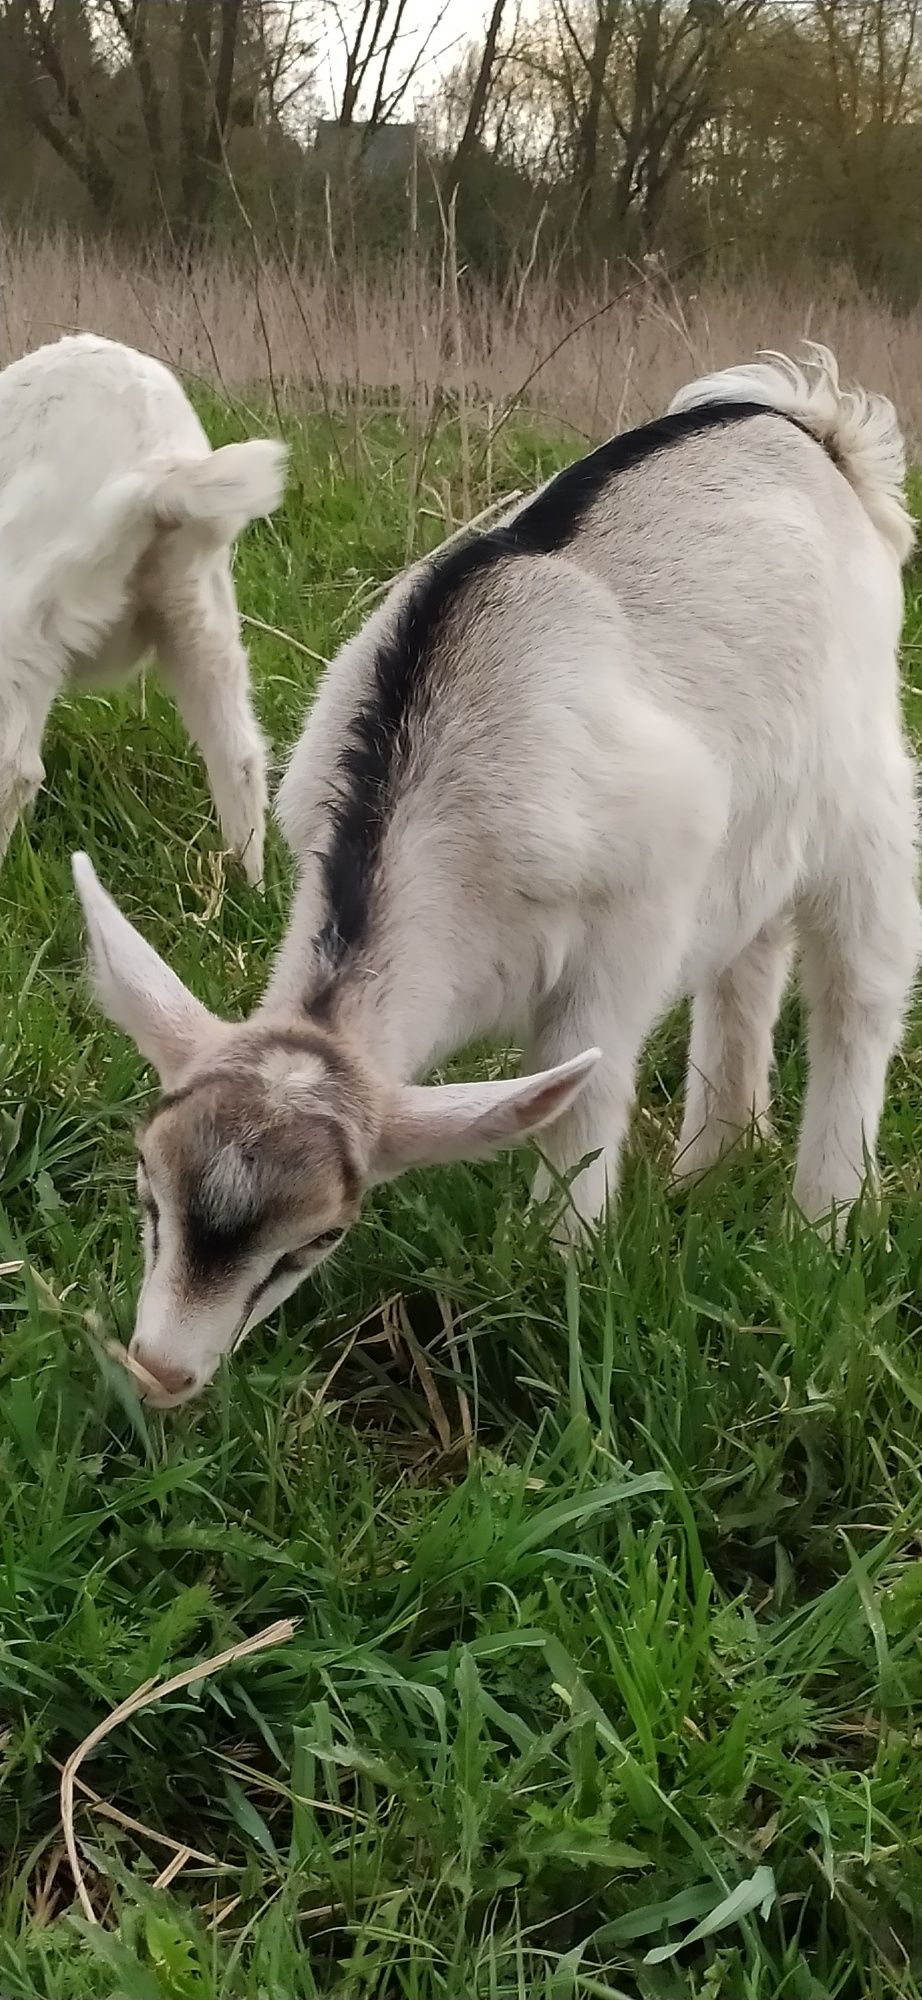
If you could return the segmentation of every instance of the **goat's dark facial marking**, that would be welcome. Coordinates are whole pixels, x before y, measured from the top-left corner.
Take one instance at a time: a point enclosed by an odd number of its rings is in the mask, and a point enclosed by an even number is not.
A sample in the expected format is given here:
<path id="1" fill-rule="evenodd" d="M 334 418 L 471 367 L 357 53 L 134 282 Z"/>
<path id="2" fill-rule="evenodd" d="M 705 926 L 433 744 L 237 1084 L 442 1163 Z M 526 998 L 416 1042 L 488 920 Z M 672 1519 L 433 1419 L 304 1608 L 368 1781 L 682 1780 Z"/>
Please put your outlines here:
<path id="1" fill-rule="evenodd" d="M 262 1213 L 222 1212 L 219 1203 L 202 1199 L 201 1187 L 189 1188 L 184 1218 L 184 1246 L 189 1278 L 195 1285 L 203 1287 L 219 1282 L 232 1273 L 236 1266 L 251 1253 L 267 1220 Z"/>
<path id="2" fill-rule="evenodd" d="M 283 1254 L 276 1260 L 266 1277 L 253 1288 L 247 1299 L 247 1318 L 263 1297 L 279 1283 L 291 1277 L 298 1279 L 304 1275 L 318 1258 L 327 1254 L 342 1241 L 345 1231 L 338 1228 L 319 1233 L 297 1251 Z"/>
<path id="3" fill-rule="evenodd" d="M 567 549 L 588 511 L 611 481 L 704 432 L 753 420 L 790 424 L 812 436 L 796 417 L 783 415 L 758 402 L 726 401 L 672 413 L 614 438 L 559 473 L 507 524 L 463 538 L 432 558 L 399 608 L 391 633 L 378 647 L 370 694 L 354 715 L 340 759 L 322 870 L 329 914 L 314 944 L 321 977 L 306 1000 L 311 1016 L 319 1022 L 329 1016 L 338 968 L 366 943 L 371 919 L 375 872 L 387 823 L 418 721 L 430 697 L 433 647 L 441 625 L 462 590 L 476 575 L 518 555 L 547 555 Z"/>

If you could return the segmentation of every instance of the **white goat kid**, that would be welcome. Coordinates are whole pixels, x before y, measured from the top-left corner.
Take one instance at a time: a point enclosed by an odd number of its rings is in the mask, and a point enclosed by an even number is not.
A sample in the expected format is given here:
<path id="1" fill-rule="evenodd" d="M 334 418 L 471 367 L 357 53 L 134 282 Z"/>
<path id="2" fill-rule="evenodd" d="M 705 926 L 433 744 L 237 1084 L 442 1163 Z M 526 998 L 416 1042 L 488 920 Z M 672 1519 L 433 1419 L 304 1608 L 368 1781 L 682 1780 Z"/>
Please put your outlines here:
<path id="1" fill-rule="evenodd" d="M 66 682 L 107 681 L 132 671 L 152 650 L 189 730 L 203 753 L 226 839 L 255 883 L 261 878 L 266 810 L 265 750 L 250 699 L 248 661 L 239 636 L 229 546 L 250 520 L 273 511 L 282 494 L 285 453 L 277 441 L 258 440 L 214 450 L 177 380 L 160 363 L 131 349 L 87 334 L 43 347 L 0 372 L 0 858 L 19 815 L 43 782 L 41 743 L 50 706 Z"/>
<path id="2" fill-rule="evenodd" d="M 83 856 L 76 863 L 101 1003 L 158 1069 L 166 1092 L 140 1139 L 139 1188 L 150 1220 L 133 1354 L 159 1380 L 161 1403 L 193 1395 L 243 1333 L 288 1294 L 350 1226 L 366 1188 L 412 1164 L 488 1155 L 540 1129 L 552 1172 L 571 1176 L 574 1215 L 594 1219 L 615 1190 L 639 1053 L 654 1024 L 682 993 L 695 1002 L 679 1172 L 698 1172 L 768 1110 L 773 1028 L 797 932 L 809 1021 L 809 1079 L 794 1194 L 813 1219 L 854 1202 L 875 1144 L 888 1068 L 920 950 L 913 768 L 901 735 L 897 672 L 902 564 L 913 537 L 901 494 L 903 452 L 892 408 L 883 399 L 840 391 L 833 359 L 819 350 L 803 371 L 784 361 L 725 372 L 682 393 L 667 418 L 615 440 L 560 476 L 494 530 L 447 547 L 403 578 L 329 670 L 283 783 L 278 809 L 301 870 L 289 928 L 264 999 L 249 1023 L 230 1025 L 207 1013 L 120 914 Z M 414 1082 L 440 1057 L 485 1034 L 525 1035 L 538 1073 L 515 1081 L 422 1088 Z"/>

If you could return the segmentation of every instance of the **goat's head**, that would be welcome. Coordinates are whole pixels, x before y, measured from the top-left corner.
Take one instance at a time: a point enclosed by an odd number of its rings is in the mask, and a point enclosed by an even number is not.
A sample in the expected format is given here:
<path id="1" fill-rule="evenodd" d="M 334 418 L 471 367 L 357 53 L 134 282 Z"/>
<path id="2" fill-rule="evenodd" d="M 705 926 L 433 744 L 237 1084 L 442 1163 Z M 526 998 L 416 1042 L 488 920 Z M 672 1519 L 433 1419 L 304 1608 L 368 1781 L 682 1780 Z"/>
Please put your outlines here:
<path id="1" fill-rule="evenodd" d="M 88 927 L 91 961 L 100 1004 L 158 1070 L 164 1094 L 138 1135 L 138 1193 L 144 1213 L 144 1276 L 130 1352 L 154 1380 L 147 1397 L 163 1408 L 191 1399 L 211 1379 L 223 1357 L 328 1257 L 357 1217 L 365 1190 L 413 1165 L 488 1157 L 557 1119 L 582 1088 L 598 1057 L 594 1049 L 551 1071 L 510 1081 L 424 1087 L 392 1084 L 337 1034 L 309 1020 L 259 1014 L 236 1026 L 220 1020 L 203 1007 L 123 915 L 99 883 L 87 857 L 78 854 L 73 868 Z"/>

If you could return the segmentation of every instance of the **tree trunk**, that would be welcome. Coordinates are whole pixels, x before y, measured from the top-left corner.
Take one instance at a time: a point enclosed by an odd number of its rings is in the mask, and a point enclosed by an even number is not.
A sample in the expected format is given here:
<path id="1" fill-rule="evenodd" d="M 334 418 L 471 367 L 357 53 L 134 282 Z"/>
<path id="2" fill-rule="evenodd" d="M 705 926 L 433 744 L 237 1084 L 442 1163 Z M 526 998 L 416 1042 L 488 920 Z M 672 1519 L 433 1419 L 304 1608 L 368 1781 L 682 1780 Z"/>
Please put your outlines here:
<path id="1" fill-rule="evenodd" d="M 180 29 L 179 72 L 180 203 L 178 225 L 181 236 L 189 244 L 197 234 L 207 214 L 208 198 L 205 152 L 211 90 L 211 53 L 213 26 L 213 0 L 184 0 L 184 10 Z"/>
<path id="2" fill-rule="evenodd" d="M 343 128 L 353 125 L 357 102 L 363 78 L 366 61 L 363 50 L 365 31 L 371 12 L 372 0 L 365 0 L 352 42 L 347 50 L 346 65 L 338 122 Z M 372 49 L 375 42 L 375 33 L 372 34 Z"/>
<path id="3" fill-rule="evenodd" d="M 137 80 L 142 119 L 150 155 L 153 176 L 162 198 L 164 159 L 162 108 L 160 89 L 154 71 L 147 34 L 150 0 L 109 0 L 109 6 L 124 38 Z"/>
<path id="4" fill-rule="evenodd" d="M 444 198 L 447 204 L 453 198 L 465 168 L 481 135 L 488 104 L 496 57 L 497 44 L 506 0 L 495 0 L 487 28 L 482 57 L 477 74 L 465 124 L 454 155 L 447 172 L 444 188 Z"/>
<path id="5" fill-rule="evenodd" d="M 94 137 L 78 90 L 66 73 L 59 45 L 55 37 L 53 16 L 44 14 L 37 0 L 18 0 L 18 4 L 8 8 L 6 17 L 14 37 L 14 47 L 23 106 L 33 126 L 81 182 L 99 219 L 111 223 L 119 194 L 117 184 Z M 45 81 L 52 86 L 61 123 L 57 122 L 46 100 Z"/>
<path id="6" fill-rule="evenodd" d="M 595 195 L 600 125 L 604 99 L 605 83 L 616 23 L 616 5 L 610 0 L 599 6 L 592 49 L 587 70 L 588 80 L 588 93 L 580 123 L 577 160 L 577 216 L 584 225 L 589 223 Z"/>
<path id="7" fill-rule="evenodd" d="M 212 106 L 206 139 L 205 156 L 212 182 L 223 158 L 226 135 L 230 119 L 231 101 L 243 0 L 220 0 L 220 37 Z"/>

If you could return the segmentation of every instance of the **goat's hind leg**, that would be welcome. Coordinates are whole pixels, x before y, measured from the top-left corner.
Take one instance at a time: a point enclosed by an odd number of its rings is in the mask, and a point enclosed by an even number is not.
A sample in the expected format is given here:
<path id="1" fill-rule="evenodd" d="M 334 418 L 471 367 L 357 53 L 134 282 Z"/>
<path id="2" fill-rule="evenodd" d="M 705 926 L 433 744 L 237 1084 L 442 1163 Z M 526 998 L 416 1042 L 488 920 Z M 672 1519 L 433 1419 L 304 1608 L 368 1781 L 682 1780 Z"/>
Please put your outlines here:
<path id="1" fill-rule="evenodd" d="M 724 1151 L 751 1133 L 763 1140 L 771 1135 L 769 1116 L 773 1059 L 773 1032 L 789 972 L 791 956 L 791 923 L 785 916 L 766 925 L 733 963 L 701 986 L 694 997 L 683 1121 L 673 1166 L 676 1180 L 692 1180 L 713 1166 Z"/>
<path id="2" fill-rule="evenodd" d="M 32 802 L 42 785 L 45 775 L 41 746 L 52 695 L 38 684 L 34 689 L 30 688 L 28 698 L 19 691 L 5 692 L 0 688 L 0 861 L 4 855 L 18 820 Z"/>
<path id="3" fill-rule="evenodd" d="M 213 562 L 203 574 L 190 569 L 176 576 L 164 564 L 145 620 L 163 678 L 174 699 L 191 737 L 201 749 L 224 834 L 230 848 L 240 856 L 248 879 L 255 885 L 262 881 L 267 799 L 266 758 L 264 742 L 252 707 L 248 658 L 239 636 L 236 605 L 229 571 Z"/>
<path id="4" fill-rule="evenodd" d="M 795 1204 L 811 1221 L 845 1213 L 858 1196 L 874 1158 L 889 1062 L 898 1041 L 919 961 L 922 927 L 917 889 L 911 774 L 907 765 L 903 800 L 895 784 L 887 799 L 878 799 L 878 816 L 855 835 L 838 877 L 821 884 L 798 910 L 802 981 L 808 1019 L 808 1079 L 794 1188 Z"/>

